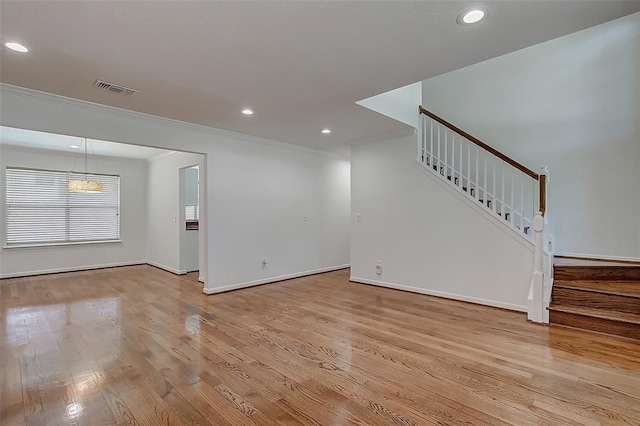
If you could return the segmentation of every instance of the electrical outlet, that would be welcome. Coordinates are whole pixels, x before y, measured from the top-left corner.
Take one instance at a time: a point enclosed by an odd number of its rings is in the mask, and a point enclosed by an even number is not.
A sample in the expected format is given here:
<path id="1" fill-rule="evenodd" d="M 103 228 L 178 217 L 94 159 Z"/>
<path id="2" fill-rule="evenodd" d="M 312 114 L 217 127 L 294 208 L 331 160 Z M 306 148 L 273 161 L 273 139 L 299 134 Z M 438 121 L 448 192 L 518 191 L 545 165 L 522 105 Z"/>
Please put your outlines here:
<path id="1" fill-rule="evenodd" d="M 303 222 L 305 222 L 305 224 L 308 220 L 308 216 L 307 215 L 303 215 Z"/>
<path id="2" fill-rule="evenodd" d="M 377 275 L 381 275 L 382 273 L 382 263 L 381 261 L 377 261 L 375 265 L 376 273 Z"/>
<path id="3" fill-rule="evenodd" d="M 356 222 L 362 222 L 362 217 L 360 213 L 357 213 L 356 216 Z"/>

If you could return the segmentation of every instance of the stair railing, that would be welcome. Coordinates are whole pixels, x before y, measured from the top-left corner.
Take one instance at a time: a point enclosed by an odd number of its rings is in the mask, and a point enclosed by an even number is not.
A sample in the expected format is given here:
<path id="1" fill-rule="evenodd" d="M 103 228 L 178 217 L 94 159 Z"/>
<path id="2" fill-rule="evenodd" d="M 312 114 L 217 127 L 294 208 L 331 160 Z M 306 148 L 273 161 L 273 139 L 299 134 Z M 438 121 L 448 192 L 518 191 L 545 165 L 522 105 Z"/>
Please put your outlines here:
<path id="1" fill-rule="evenodd" d="M 548 171 L 545 167 L 537 173 L 419 105 L 418 153 L 417 161 L 449 184 L 484 208 L 487 212 L 502 219 L 503 224 L 534 244 L 534 271 L 529 301 L 529 320 L 537 322 L 545 322 L 546 314 L 545 297 L 545 278 L 550 278 L 548 240 L 548 233 L 546 224 Z"/>
<path id="2" fill-rule="evenodd" d="M 528 240 L 533 241 L 532 225 L 535 214 L 540 211 L 543 217 L 546 212 L 546 173 L 538 174 L 523 165 L 427 110 L 419 105 L 420 119 L 420 133 L 418 151 L 418 162 L 437 173 L 454 187 L 476 201 L 487 210 L 504 219 L 505 224 L 515 230 Z"/>

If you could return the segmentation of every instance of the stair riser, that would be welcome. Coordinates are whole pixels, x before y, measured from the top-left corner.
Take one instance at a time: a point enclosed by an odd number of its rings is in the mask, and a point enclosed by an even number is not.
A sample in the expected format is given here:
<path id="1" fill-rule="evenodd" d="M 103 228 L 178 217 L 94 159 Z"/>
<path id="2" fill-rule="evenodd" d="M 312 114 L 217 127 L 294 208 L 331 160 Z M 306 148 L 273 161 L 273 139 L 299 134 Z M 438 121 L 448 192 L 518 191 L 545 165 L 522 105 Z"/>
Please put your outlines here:
<path id="1" fill-rule="evenodd" d="M 602 293 L 563 288 L 554 286 L 552 298 L 554 304 L 561 305 L 581 306 L 595 308 L 607 309 L 636 314 L 640 314 L 640 298 L 636 297 Z"/>
<path id="2" fill-rule="evenodd" d="M 640 325 L 627 323 L 613 320 L 602 319 L 583 315 L 564 312 L 550 311 L 550 323 L 552 324 L 568 326 L 576 328 L 604 333 L 633 339 L 640 340 Z"/>
<path id="3" fill-rule="evenodd" d="M 554 280 L 598 280 L 621 281 L 640 281 L 640 267 L 628 266 L 630 267 L 622 266 L 554 266 Z"/>

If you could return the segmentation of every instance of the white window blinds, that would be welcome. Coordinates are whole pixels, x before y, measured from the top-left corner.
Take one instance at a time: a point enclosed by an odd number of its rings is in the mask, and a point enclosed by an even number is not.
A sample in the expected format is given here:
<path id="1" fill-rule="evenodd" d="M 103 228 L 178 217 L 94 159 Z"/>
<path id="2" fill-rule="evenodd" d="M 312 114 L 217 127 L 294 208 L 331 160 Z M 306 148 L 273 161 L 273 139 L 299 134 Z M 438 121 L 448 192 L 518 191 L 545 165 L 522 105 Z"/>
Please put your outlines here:
<path id="1" fill-rule="evenodd" d="M 6 245 L 30 245 L 77 242 L 93 242 L 119 240 L 120 236 L 119 205 L 120 198 L 119 189 L 119 176 L 94 174 L 6 167 Z M 68 185 L 69 179 L 92 180 L 101 182 L 103 186 L 102 193 L 92 193 L 70 192 Z"/>
<path id="2" fill-rule="evenodd" d="M 198 221 L 199 219 L 199 205 L 186 205 L 185 208 L 185 220 L 188 221 Z"/>

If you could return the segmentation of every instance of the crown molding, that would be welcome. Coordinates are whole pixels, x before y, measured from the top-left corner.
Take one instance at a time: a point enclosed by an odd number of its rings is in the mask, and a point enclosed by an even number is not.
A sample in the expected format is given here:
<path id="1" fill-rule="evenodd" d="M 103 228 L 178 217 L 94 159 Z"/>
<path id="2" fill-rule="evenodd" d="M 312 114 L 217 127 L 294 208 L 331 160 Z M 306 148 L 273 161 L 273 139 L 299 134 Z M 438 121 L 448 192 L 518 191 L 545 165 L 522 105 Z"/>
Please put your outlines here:
<path id="1" fill-rule="evenodd" d="M 150 163 L 160 159 L 163 158 L 175 155 L 180 153 L 184 153 L 185 152 L 173 151 L 169 151 L 167 152 L 160 153 L 149 158 L 148 157 L 146 161 Z M 196 154 L 199 155 L 203 155 L 201 154 Z"/>

